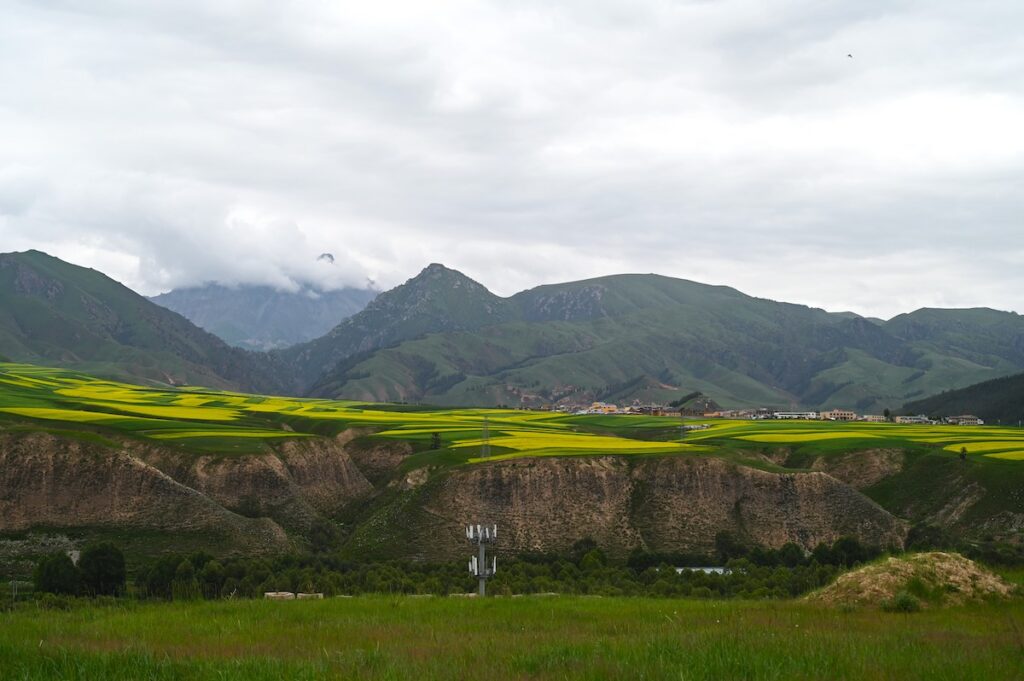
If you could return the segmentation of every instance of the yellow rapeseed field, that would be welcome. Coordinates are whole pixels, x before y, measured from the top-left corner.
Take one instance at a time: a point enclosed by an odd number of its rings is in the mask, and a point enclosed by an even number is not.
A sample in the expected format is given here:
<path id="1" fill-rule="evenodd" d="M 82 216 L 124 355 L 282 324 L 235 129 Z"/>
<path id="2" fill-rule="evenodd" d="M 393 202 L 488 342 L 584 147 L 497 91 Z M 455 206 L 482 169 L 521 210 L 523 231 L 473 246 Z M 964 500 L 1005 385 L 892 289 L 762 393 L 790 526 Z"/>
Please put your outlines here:
<path id="1" fill-rule="evenodd" d="M 973 427 L 806 421 L 684 420 L 672 417 L 584 416 L 506 409 L 412 409 L 407 411 L 362 402 L 252 395 L 204 388 L 152 388 L 93 378 L 70 371 L 20 364 L 0 364 L 0 413 L 59 422 L 93 423 L 136 436 L 164 440 L 245 440 L 308 437 L 310 433 L 332 434 L 346 428 L 365 428 L 377 437 L 427 442 L 432 434 L 444 435 L 444 446 L 467 457 L 483 445 L 481 433 L 487 420 L 494 460 L 530 456 L 625 454 L 687 454 L 776 445 L 843 447 L 842 440 L 851 440 L 850 447 L 905 446 L 933 447 L 954 456 L 965 446 L 970 453 L 1011 461 L 1024 460 L 1024 430 L 1005 427 Z M 683 425 L 706 427 L 681 433 L 677 430 Z M 195 446 L 216 449 L 220 444 L 206 442 Z"/>
<path id="2" fill-rule="evenodd" d="M 40 419 L 61 421 L 84 422 L 92 422 L 115 421 L 121 419 L 128 419 L 132 417 L 125 417 L 105 413 L 79 410 L 51 408 L 21 407 L 0 407 L 0 412 Z"/>

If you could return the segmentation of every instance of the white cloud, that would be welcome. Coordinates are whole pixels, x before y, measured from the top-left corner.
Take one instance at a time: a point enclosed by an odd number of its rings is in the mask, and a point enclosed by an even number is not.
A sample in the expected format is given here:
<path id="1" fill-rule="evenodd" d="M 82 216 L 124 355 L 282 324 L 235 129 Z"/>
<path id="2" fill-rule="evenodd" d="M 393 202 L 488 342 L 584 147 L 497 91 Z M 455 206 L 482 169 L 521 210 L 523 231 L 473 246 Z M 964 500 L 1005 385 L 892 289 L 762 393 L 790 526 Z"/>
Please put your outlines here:
<path id="1" fill-rule="evenodd" d="M 504 295 L 535 284 L 627 271 L 654 272 L 737 286 L 752 294 L 886 316 L 921 305 L 1020 307 L 1024 162 L 1022 5 L 1008 0 L 966 4 L 951 0 L 847 3 L 801 0 L 486 2 L 244 2 L 217 0 L 150 3 L 56 1 L 8 3 L 0 37 L 0 251 L 34 247 L 105 271 L 146 294 L 203 281 L 326 286 L 400 283 L 433 260 L 457 267 Z M 324 251 L 337 256 L 333 267 L 315 260 Z"/>

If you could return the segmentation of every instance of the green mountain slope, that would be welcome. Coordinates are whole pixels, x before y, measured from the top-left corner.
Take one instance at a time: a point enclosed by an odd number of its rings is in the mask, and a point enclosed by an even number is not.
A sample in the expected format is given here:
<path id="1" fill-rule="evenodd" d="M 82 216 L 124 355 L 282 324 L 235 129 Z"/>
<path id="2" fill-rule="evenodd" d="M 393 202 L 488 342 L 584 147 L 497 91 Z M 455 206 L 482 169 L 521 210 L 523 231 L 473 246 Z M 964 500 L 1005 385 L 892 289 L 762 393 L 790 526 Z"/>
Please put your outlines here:
<path id="1" fill-rule="evenodd" d="M 68 264 L 38 252 L 0 255 L 0 354 L 16 360 L 73 366 L 106 376 L 194 383 L 279 393 L 476 406 L 646 400 L 669 402 L 697 390 L 723 406 L 851 407 L 870 414 L 917 398 L 1024 371 L 1024 317 L 993 310 L 918 310 L 886 322 L 752 297 L 730 288 L 653 275 L 620 275 L 539 287 L 503 299 L 459 272 L 434 264 L 401 286 L 384 293 L 318 339 L 267 354 L 240 351 L 97 272 Z"/>
<path id="2" fill-rule="evenodd" d="M 270 359 L 231 347 L 174 312 L 164 309 L 97 271 L 70 264 L 35 250 L 22 253 L 0 254 L 0 353 L 14 361 L 41 362 L 80 369 L 110 377 L 208 385 L 218 387 L 280 391 L 286 389 L 285 373 L 274 367 Z"/>
<path id="3" fill-rule="evenodd" d="M 350 288 L 333 291 L 323 291 L 307 288 L 294 292 L 281 291 L 265 286 L 247 286 L 229 287 L 216 284 L 209 284 L 204 286 L 179 289 L 150 298 L 152 302 L 181 314 L 198 326 L 212 333 L 232 345 L 252 350 L 267 350 L 286 347 L 309 341 L 325 334 L 343 320 L 362 310 L 378 294 L 375 290 Z"/>
<path id="4" fill-rule="evenodd" d="M 998 423 L 1014 425 L 1024 421 L 1024 373 L 987 381 L 956 390 L 948 391 L 920 400 L 907 403 L 903 408 L 904 413 L 922 413 L 935 417 L 941 417 L 968 414 L 979 416 L 988 423 Z"/>
<path id="5" fill-rule="evenodd" d="M 428 300 L 433 306 L 416 305 L 412 313 L 398 305 L 386 308 L 388 335 L 358 346 L 350 339 L 367 337 L 355 330 L 373 327 L 379 320 L 368 318 L 374 304 L 313 344 L 321 361 L 299 373 L 306 378 L 319 375 L 309 388 L 313 394 L 358 399 L 403 400 L 472 405 L 584 402 L 592 399 L 669 401 L 697 389 L 724 405 L 850 406 L 866 412 L 898 405 L 911 398 L 1024 369 L 1024 355 L 1014 352 L 1024 337 L 1024 321 L 1017 315 L 992 311 L 920 311 L 885 322 L 751 297 L 733 289 L 652 275 L 622 275 L 539 287 L 502 300 L 457 272 L 434 266 L 378 300 Z M 978 339 L 969 335 L 976 316 L 984 319 Z M 330 356 L 333 333 L 347 340 Z M 438 309 L 451 310 L 453 305 L 462 315 L 457 319 L 438 314 Z"/>
<path id="6" fill-rule="evenodd" d="M 304 385 L 317 384 L 343 360 L 431 333 L 445 331 L 469 331 L 516 318 L 515 310 L 507 301 L 489 292 L 486 288 L 462 274 L 438 264 L 432 264 L 401 286 L 381 294 L 361 312 L 345 320 L 321 338 L 277 353 L 278 358 L 288 362 Z"/>

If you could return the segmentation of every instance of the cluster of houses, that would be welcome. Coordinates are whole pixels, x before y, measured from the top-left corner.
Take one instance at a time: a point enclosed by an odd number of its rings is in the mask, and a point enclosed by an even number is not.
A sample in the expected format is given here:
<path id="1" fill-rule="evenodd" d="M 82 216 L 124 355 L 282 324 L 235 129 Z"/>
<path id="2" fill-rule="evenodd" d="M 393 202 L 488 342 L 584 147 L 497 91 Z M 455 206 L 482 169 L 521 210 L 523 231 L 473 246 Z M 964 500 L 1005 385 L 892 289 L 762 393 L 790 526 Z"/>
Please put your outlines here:
<path id="1" fill-rule="evenodd" d="M 942 423 L 952 425 L 960 425 L 971 426 L 984 425 L 984 421 L 978 417 L 973 415 L 963 415 L 946 417 L 940 420 L 930 419 L 923 415 L 915 416 L 898 416 L 894 417 L 895 423 L 920 424 L 930 424 L 934 425 Z"/>
<path id="2" fill-rule="evenodd" d="M 710 418 L 760 420 L 761 419 L 790 420 L 857 421 L 879 423 L 890 421 L 899 424 L 920 424 L 983 425 L 983 420 L 973 415 L 964 415 L 947 417 L 941 420 L 931 419 L 924 415 L 910 415 L 888 416 L 877 414 L 868 414 L 860 415 L 851 410 L 838 408 L 826 411 L 804 410 L 785 411 L 762 407 L 754 409 L 721 409 L 713 411 L 693 412 L 686 410 L 679 412 L 684 416 Z M 593 415 L 624 414 L 660 416 L 677 412 L 662 405 L 635 400 L 631 405 L 623 407 L 602 401 L 595 401 L 589 405 L 561 405 L 555 410 L 580 415 Z"/>
<path id="3" fill-rule="evenodd" d="M 551 410 L 570 413 L 578 415 L 592 414 L 625 414 L 659 416 L 667 415 L 671 411 L 663 405 L 651 403 L 642 403 L 636 399 L 630 406 L 621 407 L 613 403 L 598 401 L 593 402 L 589 405 L 561 405 L 557 407 L 548 407 Z M 676 412 L 671 412 L 673 416 Z"/>
<path id="4" fill-rule="evenodd" d="M 937 425 L 943 423 L 953 425 L 984 425 L 983 420 L 973 415 L 964 415 L 947 417 L 941 420 L 931 419 L 924 415 L 901 415 L 889 417 L 871 414 L 859 415 L 853 411 L 842 409 L 835 409 L 828 411 L 779 411 L 762 408 L 753 410 L 723 410 L 703 413 L 703 418 L 762 419 L 773 419 L 786 420 L 790 419 L 840 421 L 856 421 L 880 423 L 890 421 L 899 424 L 924 424 Z"/>

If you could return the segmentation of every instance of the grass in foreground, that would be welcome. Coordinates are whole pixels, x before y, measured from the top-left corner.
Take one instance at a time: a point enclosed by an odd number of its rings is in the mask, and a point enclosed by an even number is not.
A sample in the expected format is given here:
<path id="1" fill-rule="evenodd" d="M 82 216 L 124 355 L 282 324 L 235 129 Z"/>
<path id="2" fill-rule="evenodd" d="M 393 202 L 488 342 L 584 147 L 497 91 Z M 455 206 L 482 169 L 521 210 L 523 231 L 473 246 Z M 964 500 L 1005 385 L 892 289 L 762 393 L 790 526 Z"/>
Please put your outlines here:
<path id="1" fill-rule="evenodd" d="M 800 603 L 689 601 L 607 598 L 531 597 L 477 601 L 449 598 L 369 597 L 308 602 L 247 601 L 90 607 L 69 612 L 34 610 L 7 613 L 0 631 L 0 665 L 5 678 L 28 679 L 528 679 L 950 679 L 1020 679 L 1024 673 L 1024 604 L 1019 601 L 903 615 L 864 610 L 842 612 Z"/>

